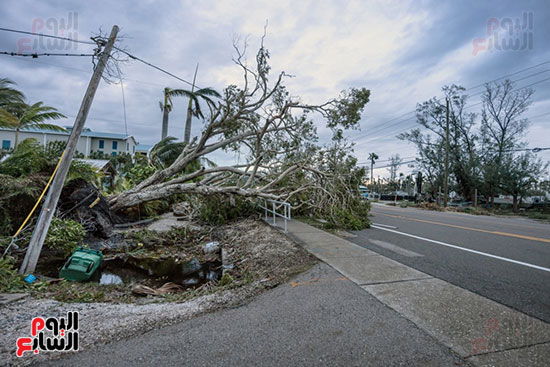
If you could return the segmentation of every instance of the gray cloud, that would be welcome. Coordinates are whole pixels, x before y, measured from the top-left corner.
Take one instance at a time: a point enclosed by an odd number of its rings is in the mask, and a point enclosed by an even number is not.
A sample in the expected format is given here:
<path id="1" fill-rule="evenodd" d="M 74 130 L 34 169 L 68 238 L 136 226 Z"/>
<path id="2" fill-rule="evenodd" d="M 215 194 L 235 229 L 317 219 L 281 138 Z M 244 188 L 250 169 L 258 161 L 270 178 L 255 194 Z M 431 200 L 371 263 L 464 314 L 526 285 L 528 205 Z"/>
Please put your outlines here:
<path id="1" fill-rule="evenodd" d="M 107 32 L 114 23 L 121 26 L 125 44 L 131 52 L 190 80 L 196 64 L 200 62 L 198 84 L 222 90 L 228 83 L 240 83 L 240 73 L 231 62 L 234 35 L 249 37 L 249 61 L 253 59 L 265 21 L 269 19 L 267 46 L 272 53 L 273 72 L 285 71 L 297 76 L 287 82 L 291 94 L 302 96 L 303 101 L 317 103 L 335 96 L 343 89 L 353 86 L 371 88 L 372 98 L 366 108 L 361 125 L 363 131 L 373 131 L 360 141 L 355 153 L 361 162 L 373 150 L 384 159 L 397 152 L 404 156 L 414 156 L 415 148 L 394 138 L 396 133 L 414 124 L 413 119 L 380 131 L 385 122 L 414 109 L 417 103 L 440 94 L 442 85 L 455 83 L 470 87 L 550 59 L 547 37 L 550 32 L 549 11 L 547 1 L 484 1 L 444 2 L 439 1 L 411 2 L 313 1 L 307 2 L 225 1 L 183 2 L 174 1 L 114 2 L 84 2 L 60 1 L 54 3 L 8 0 L 3 2 L 0 23 L 5 27 L 31 31 L 33 19 L 66 18 L 69 12 L 78 12 L 78 37 L 85 40 L 101 26 Z M 15 80 L 31 101 L 41 100 L 69 116 L 75 116 L 92 71 L 90 59 L 69 57 L 29 59 L 0 56 L 1 76 Z M 161 114 L 158 104 L 162 97 L 162 87 L 185 88 L 189 86 L 135 62 L 124 68 L 128 131 L 142 143 L 155 143 L 160 135 Z M 534 49 L 523 52 L 487 52 L 472 56 L 472 39 L 484 36 L 488 18 L 519 17 L 524 10 L 534 12 Z M 124 132 L 121 86 L 101 83 L 86 126 L 94 130 Z M 550 106 L 550 81 L 536 85 L 535 102 L 526 117 L 547 113 Z M 530 146 L 546 146 L 545 127 L 550 117 L 534 119 L 527 138 Z M 169 130 L 170 135 L 182 138 L 186 101 L 176 99 Z M 0 32 L 0 50 L 17 51 L 17 41 L 25 36 Z M 550 76 L 550 72 L 518 82 L 519 87 Z M 318 128 L 322 140 L 329 139 L 329 133 L 319 119 Z M 546 66 L 521 74 L 517 78 L 550 68 Z M 78 52 L 87 52 L 91 47 L 78 44 Z M 234 156 L 218 155 L 216 159 L 230 161 Z M 200 133 L 201 126 L 196 122 L 193 133 Z M 541 158 L 550 159 L 550 153 L 540 153 Z M 71 117 L 62 124 L 73 124 Z"/>

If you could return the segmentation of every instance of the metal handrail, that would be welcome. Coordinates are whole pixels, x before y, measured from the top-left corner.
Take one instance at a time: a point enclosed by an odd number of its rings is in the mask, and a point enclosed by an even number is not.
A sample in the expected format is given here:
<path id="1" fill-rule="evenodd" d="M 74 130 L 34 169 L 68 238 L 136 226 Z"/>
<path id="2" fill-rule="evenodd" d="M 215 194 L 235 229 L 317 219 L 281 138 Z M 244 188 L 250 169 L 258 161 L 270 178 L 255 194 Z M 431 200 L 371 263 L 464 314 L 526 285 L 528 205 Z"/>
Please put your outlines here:
<path id="1" fill-rule="evenodd" d="M 290 203 L 286 202 L 278 201 L 270 199 L 259 198 L 260 203 L 258 203 L 259 208 L 264 209 L 265 213 L 265 221 L 269 224 L 268 217 L 268 213 L 271 213 L 273 218 L 273 226 L 276 226 L 276 217 L 280 217 L 283 218 L 284 224 L 284 230 L 286 234 L 288 226 L 287 223 L 291 218 L 291 207 Z M 282 214 L 276 211 L 281 207 L 284 209 Z M 270 203 L 271 209 L 269 207 L 268 203 Z M 264 202 L 262 207 L 261 202 Z"/>

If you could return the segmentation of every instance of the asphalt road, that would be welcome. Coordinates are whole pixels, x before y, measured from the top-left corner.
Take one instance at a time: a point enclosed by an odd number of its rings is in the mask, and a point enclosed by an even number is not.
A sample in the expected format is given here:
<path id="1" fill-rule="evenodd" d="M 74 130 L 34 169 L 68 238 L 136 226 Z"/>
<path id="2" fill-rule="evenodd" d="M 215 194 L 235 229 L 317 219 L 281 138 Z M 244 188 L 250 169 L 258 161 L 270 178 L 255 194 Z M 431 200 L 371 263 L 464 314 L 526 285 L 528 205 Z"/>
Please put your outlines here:
<path id="1" fill-rule="evenodd" d="M 352 232 L 358 236 L 349 240 L 353 242 L 409 266 L 491 299 L 544 321 L 550 322 L 550 224 L 519 218 L 511 218 L 488 216 L 477 216 L 459 213 L 439 212 L 374 204 L 372 210 L 372 228 L 362 231 Z"/>

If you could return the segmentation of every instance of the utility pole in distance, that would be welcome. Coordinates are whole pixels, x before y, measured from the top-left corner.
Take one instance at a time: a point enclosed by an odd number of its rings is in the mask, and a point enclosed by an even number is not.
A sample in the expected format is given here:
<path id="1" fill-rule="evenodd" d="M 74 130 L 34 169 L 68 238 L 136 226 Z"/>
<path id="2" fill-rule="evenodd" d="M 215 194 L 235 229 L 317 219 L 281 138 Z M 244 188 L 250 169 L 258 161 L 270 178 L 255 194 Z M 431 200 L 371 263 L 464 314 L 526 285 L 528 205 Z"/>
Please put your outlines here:
<path id="1" fill-rule="evenodd" d="M 446 101 L 446 144 L 445 163 L 445 167 L 444 190 L 444 205 L 445 209 L 447 207 L 448 199 L 448 187 L 449 165 L 449 99 L 447 96 Z"/>
<path id="2" fill-rule="evenodd" d="M 44 242 L 60 196 L 79 138 L 85 124 L 87 116 L 112 49 L 119 29 L 117 25 L 114 25 L 103 52 L 95 69 L 84 97 L 66 146 L 65 152 L 62 158 L 57 172 L 50 188 L 31 238 L 27 251 L 19 272 L 21 274 L 31 273 L 35 270 L 41 251 Z"/>

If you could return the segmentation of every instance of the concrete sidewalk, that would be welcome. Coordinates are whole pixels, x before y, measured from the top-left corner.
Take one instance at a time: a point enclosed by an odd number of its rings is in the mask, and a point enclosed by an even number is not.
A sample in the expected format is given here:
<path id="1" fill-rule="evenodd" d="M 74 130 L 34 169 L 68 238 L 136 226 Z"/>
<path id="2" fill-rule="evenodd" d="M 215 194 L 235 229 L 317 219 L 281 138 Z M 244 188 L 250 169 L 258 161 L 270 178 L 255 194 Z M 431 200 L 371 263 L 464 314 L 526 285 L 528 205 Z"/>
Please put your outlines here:
<path id="1" fill-rule="evenodd" d="M 331 234 L 303 223 L 292 220 L 288 227 L 289 234 L 302 244 L 308 250 L 320 259 L 360 286 L 367 292 L 415 324 L 474 365 L 485 366 L 547 366 L 550 362 L 550 325 L 544 322 L 416 270 Z"/>
<path id="2" fill-rule="evenodd" d="M 61 366 L 239 366 L 420 366 L 424 367 L 463 366 L 468 365 L 450 350 L 410 322 L 378 301 L 358 286 L 324 263 L 320 263 L 286 284 L 279 286 L 252 299 L 248 304 L 196 317 L 187 321 L 140 335 L 49 361 L 44 365 Z"/>

